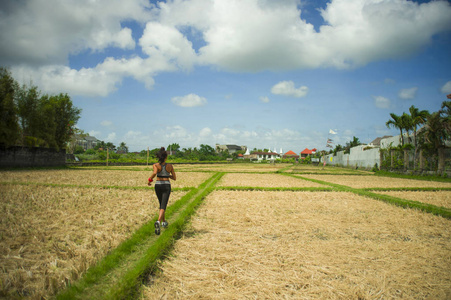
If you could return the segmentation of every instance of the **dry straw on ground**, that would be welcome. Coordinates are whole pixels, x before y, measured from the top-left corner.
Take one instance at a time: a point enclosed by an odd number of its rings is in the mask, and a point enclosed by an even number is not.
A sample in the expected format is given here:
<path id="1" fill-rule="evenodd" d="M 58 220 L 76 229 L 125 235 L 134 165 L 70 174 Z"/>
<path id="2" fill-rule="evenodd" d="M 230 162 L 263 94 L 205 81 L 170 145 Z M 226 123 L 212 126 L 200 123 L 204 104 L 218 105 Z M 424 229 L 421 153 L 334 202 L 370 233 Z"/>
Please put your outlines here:
<path id="1" fill-rule="evenodd" d="M 451 191 L 436 191 L 432 192 L 418 191 L 380 191 L 375 192 L 379 194 L 384 194 L 404 199 L 427 203 L 438 206 L 446 207 L 447 208 L 451 208 Z"/>
<path id="2" fill-rule="evenodd" d="M 278 174 L 257 174 L 233 173 L 233 174 L 225 174 L 217 185 L 220 186 L 235 186 L 258 187 L 326 187 L 323 185 L 305 180 L 299 179 Z"/>
<path id="3" fill-rule="evenodd" d="M 0 185 L 0 245 L 1 285 L 0 295 L 24 295 L 32 299 L 39 299 L 53 294 L 68 283 L 77 279 L 94 263 L 102 257 L 110 250 L 116 247 L 136 230 L 155 216 L 158 210 L 158 203 L 153 189 L 137 191 L 93 188 L 65 188 L 11 185 Z M 181 197 L 185 192 L 174 192 L 171 196 L 171 204 Z"/>
<path id="4" fill-rule="evenodd" d="M 386 188 L 411 187 L 451 187 L 451 182 L 443 182 L 429 181 L 408 179 L 394 178 L 374 176 L 364 176 L 342 175 L 319 175 L 305 174 L 307 175 L 302 175 L 302 177 L 324 181 L 355 188 L 373 188 L 377 187 Z"/>
<path id="5" fill-rule="evenodd" d="M 298 165 L 294 165 L 291 169 L 287 170 L 287 172 L 294 173 L 310 173 L 333 174 L 359 174 L 366 175 L 373 174 L 372 172 L 362 169 L 357 169 L 359 170 L 348 168 L 331 167 L 329 166 L 323 167 L 322 163 L 316 166 L 304 164 L 296 164 Z"/>
<path id="6" fill-rule="evenodd" d="M 189 171 L 193 170 L 204 171 L 227 172 L 275 172 L 283 168 L 291 166 L 291 164 L 283 164 L 279 163 L 275 164 L 263 163 L 241 163 L 239 164 L 189 164 L 177 165 L 177 168 L 184 171 Z"/>
<path id="7" fill-rule="evenodd" d="M 65 184 L 80 185 L 96 185 L 119 186 L 147 186 L 147 180 L 152 173 L 148 171 L 106 170 L 80 170 L 75 169 L 71 170 L 42 170 L 4 171 L 0 172 L 0 180 L 3 182 L 18 182 L 41 183 Z M 211 176 L 211 173 L 191 172 L 176 172 L 177 180 L 172 182 L 173 188 L 196 187 Z"/>
<path id="8" fill-rule="evenodd" d="M 393 299 L 449 299 L 451 295 L 451 221 L 440 217 L 410 209 L 404 209 L 349 193 L 317 192 L 300 192 L 218 191 L 209 195 L 193 220 L 191 228 L 176 244 L 172 255 L 161 264 L 161 272 L 150 280 L 151 284 L 143 288 L 143 299 Z"/>

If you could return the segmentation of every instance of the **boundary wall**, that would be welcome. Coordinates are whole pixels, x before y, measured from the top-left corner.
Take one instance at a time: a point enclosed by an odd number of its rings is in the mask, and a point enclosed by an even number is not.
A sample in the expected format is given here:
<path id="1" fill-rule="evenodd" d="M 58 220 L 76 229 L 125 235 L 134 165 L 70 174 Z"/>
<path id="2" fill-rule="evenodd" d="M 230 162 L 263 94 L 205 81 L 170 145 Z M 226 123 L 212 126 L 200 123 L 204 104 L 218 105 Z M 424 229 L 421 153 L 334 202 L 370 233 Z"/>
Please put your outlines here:
<path id="1" fill-rule="evenodd" d="M 0 167 L 47 167 L 64 166 L 66 163 L 66 149 L 58 150 L 51 148 L 29 147 L 14 146 L 8 147 L 0 146 Z"/>
<path id="2" fill-rule="evenodd" d="M 330 165 L 348 167 L 372 169 L 376 163 L 380 169 L 381 160 L 379 148 L 374 148 L 363 150 L 368 145 L 362 145 L 355 147 L 351 148 L 349 154 L 344 154 L 344 151 L 340 151 L 334 156 L 333 154 L 329 154 L 325 156 L 326 164 Z"/>

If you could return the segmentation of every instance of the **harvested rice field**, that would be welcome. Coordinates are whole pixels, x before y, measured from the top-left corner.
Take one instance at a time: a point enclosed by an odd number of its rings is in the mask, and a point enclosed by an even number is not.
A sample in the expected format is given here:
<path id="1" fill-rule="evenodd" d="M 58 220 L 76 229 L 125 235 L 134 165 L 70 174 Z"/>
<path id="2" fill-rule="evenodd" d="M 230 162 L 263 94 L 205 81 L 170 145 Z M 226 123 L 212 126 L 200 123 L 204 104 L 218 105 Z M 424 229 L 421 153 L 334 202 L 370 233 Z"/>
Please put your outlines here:
<path id="1" fill-rule="evenodd" d="M 321 165 L 314 166 L 312 165 L 300 165 L 298 164 L 287 170 L 287 172 L 297 174 L 313 174 L 311 173 L 318 174 L 350 174 L 367 175 L 372 174 L 372 172 L 364 170 L 347 168 L 341 168 L 328 166 L 324 167 Z"/>
<path id="2" fill-rule="evenodd" d="M 404 199 L 410 200 L 427 203 L 451 209 L 451 191 L 437 191 L 433 192 L 423 191 L 377 191 L 376 193 L 380 194 L 384 194 Z"/>
<path id="3" fill-rule="evenodd" d="M 0 297 L 13 294 L 27 296 L 37 299 L 51 295 L 68 283 L 77 279 L 93 264 L 127 238 L 157 212 L 158 202 L 153 190 L 122 190 L 118 189 L 78 188 L 12 185 L 0 185 L 0 233 L 0 279 L 1 284 Z M 171 196 L 172 204 L 186 192 L 173 192 Z"/>
<path id="4" fill-rule="evenodd" d="M 101 169 L 97 170 L 85 169 L 72 169 L 70 170 L 54 170 L 51 172 L 43 170 L 23 171 L 6 171 L 0 172 L 0 177 L 2 182 L 18 182 L 37 183 L 56 184 L 79 185 L 123 186 L 134 187 L 147 185 L 147 178 L 151 175 L 152 171 L 109 170 Z M 177 179 L 173 184 L 173 188 L 196 187 L 212 175 L 211 174 L 198 172 L 179 172 L 176 169 Z"/>
<path id="5" fill-rule="evenodd" d="M 115 285 L 107 282 L 112 277 L 120 284 L 124 274 L 139 274 L 134 268 L 146 251 L 166 239 L 170 246 L 155 258 L 146 278 L 137 277 L 132 290 L 138 291 L 134 298 L 146 299 L 451 299 L 451 182 L 440 182 L 354 175 L 316 175 L 312 166 L 257 164 L 193 165 L 176 165 L 177 181 L 172 182 L 172 190 L 169 209 L 176 207 L 169 217 L 169 228 L 162 230 L 161 236 L 155 235 L 153 225 L 159 207 L 154 190 L 145 184 L 151 172 L 142 167 L 80 168 L 57 170 L 28 170 L 0 171 L 0 298 L 48 299 L 76 284 L 98 263 L 125 241 L 130 241 L 136 232 L 146 228 L 146 236 L 135 241 L 134 247 L 146 247 L 117 261 L 113 273 L 102 273 L 102 284 L 89 286 L 76 299 L 103 299 L 97 295 L 112 295 Z M 432 205 L 435 213 L 400 207 L 376 200 L 388 194 L 401 202 L 411 200 Z M 185 228 L 170 225 L 184 216 L 194 199 L 200 199 L 197 210 L 192 209 Z M 305 180 L 300 176 L 355 188 L 354 192 Z M 401 187 L 415 188 L 432 187 L 446 188 L 440 191 L 402 191 L 389 189 Z M 359 191 L 360 188 L 384 188 L 388 191 Z M 307 171 L 305 175 L 290 173 L 294 169 Z"/>
<path id="6" fill-rule="evenodd" d="M 429 181 L 408 179 L 398 178 L 394 178 L 374 176 L 365 176 L 343 175 L 319 175 L 307 174 L 301 176 L 305 178 L 319 180 L 341 185 L 348 186 L 354 188 L 389 188 L 412 187 L 422 188 L 423 187 L 447 188 L 451 188 L 451 182 L 443 182 Z"/>
<path id="7" fill-rule="evenodd" d="M 186 171 L 195 170 L 199 171 L 218 172 L 241 172 L 239 173 L 248 172 L 255 172 L 266 173 L 275 172 L 281 169 L 293 166 L 290 164 L 269 164 L 243 163 L 235 164 L 229 163 L 231 164 L 179 164 L 175 165 L 178 170 Z"/>
<path id="8" fill-rule="evenodd" d="M 222 186 L 235 187 L 233 186 L 246 187 L 327 187 L 327 186 L 313 182 L 301 179 L 286 176 L 278 174 L 248 174 L 233 173 L 231 174 L 226 174 L 217 185 Z"/>
<path id="9" fill-rule="evenodd" d="M 183 238 L 177 241 L 174 251 L 161 265 L 159 274 L 150 279 L 151 285 L 144 288 L 142 299 L 394 299 L 449 299 L 451 292 L 451 225 L 449 220 L 417 211 L 399 208 L 349 193 L 319 192 L 280 192 L 216 191 L 209 195 L 195 217 Z"/>

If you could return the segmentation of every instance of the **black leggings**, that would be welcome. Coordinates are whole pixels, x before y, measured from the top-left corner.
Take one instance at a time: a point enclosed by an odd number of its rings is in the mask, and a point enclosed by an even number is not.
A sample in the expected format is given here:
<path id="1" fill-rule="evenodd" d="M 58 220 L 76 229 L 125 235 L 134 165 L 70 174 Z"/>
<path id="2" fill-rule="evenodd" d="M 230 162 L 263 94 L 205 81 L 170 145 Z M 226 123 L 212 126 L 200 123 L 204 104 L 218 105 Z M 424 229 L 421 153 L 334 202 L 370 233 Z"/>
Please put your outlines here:
<path id="1" fill-rule="evenodd" d="M 155 191 L 160 205 L 160 209 L 162 209 L 166 210 L 167 205 L 169 200 L 169 198 L 171 191 L 171 185 L 169 184 L 155 184 Z"/>

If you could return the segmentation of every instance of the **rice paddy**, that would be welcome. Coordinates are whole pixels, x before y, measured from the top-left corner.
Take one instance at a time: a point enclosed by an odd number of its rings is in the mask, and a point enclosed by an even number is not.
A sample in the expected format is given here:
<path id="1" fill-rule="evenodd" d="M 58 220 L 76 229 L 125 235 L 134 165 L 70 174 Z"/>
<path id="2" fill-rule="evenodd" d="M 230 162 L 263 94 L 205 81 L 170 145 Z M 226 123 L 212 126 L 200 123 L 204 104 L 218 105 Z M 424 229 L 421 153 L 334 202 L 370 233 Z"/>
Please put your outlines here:
<path id="1" fill-rule="evenodd" d="M 336 187 L 320 190 L 328 185 L 305 180 L 312 179 L 356 189 L 385 188 L 373 192 L 395 197 L 401 201 L 415 201 L 439 207 L 447 213 L 451 208 L 451 182 L 440 182 L 378 177 L 347 169 L 335 175 L 336 168 L 322 170 L 315 175 L 315 167 L 296 165 L 227 164 L 223 165 L 181 165 L 176 169 L 178 178 L 173 184 L 170 206 L 219 172 L 225 173 L 203 200 L 172 246 L 160 256 L 157 266 L 139 276 L 136 298 L 146 299 L 450 299 L 451 292 L 451 219 L 418 210 L 402 208 Z M 154 191 L 145 185 L 150 172 L 142 167 L 83 169 L 0 171 L 0 281 L 0 298 L 46 299 L 56 295 L 81 279 L 95 265 L 141 228 L 155 220 L 158 204 Z M 165 237 L 164 231 L 160 237 L 152 235 L 148 243 L 152 244 Z M 123 276 L 118 271 L 107 276 Z M 94 297 L 84 294 L 78 299 Z M 180 211 L 169 217 L 176 219 Z M 422 190 L 435 187 L 441 190 Z M 112 288 L 105 284 L 102 289 Z M 263 190 L 271 188 L 282 190 Z"/>

